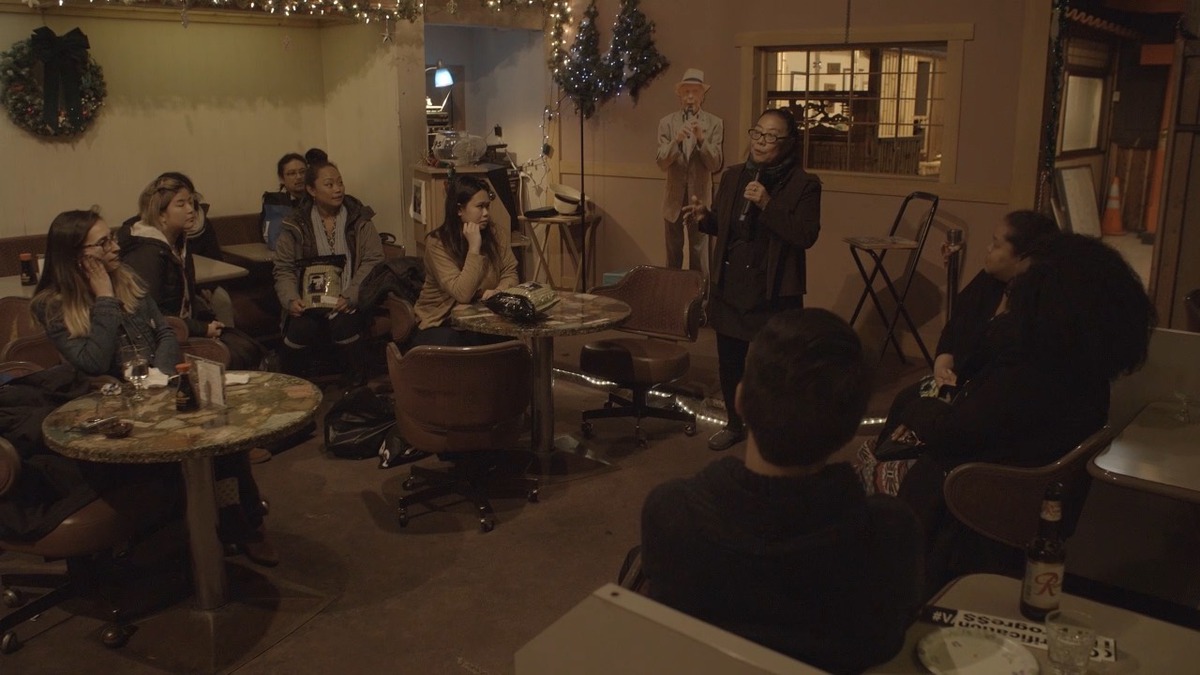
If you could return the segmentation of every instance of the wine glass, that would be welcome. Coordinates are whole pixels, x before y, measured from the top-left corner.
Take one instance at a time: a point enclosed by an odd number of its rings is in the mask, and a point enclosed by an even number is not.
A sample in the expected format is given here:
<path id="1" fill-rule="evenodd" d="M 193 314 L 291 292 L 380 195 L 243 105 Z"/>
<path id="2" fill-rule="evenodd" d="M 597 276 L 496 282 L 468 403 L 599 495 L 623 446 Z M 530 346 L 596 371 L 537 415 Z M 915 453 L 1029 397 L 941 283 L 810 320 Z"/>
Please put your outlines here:
<path id="1" fill-rule="evenodd" d="M 138 345 L 123 345 L 120 350 L 120 354 L 124 377 L 134 385 L 134 394 L 132 398 L 133 402 L 141 402 L 144 398 L 142 392 L 149 374 L 149 360 L 146 348 Z"/>

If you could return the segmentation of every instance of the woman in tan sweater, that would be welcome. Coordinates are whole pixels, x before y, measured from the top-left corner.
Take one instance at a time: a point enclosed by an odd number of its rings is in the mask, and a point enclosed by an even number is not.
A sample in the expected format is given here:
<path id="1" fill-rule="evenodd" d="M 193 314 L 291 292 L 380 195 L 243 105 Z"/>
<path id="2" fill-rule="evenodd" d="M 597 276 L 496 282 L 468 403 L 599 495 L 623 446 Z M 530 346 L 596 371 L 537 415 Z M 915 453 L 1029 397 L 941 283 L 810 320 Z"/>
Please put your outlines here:
<path id="1" fill-rule="evenodd" d="M 451 179 L 447 192 L 444 224 L 427 236 L 424 258 L 426 276 L 422 291 L 414 309 L 419 328 L 411 340 L 412 347 L 424 344 L 466 346 L 494 343 L 512 338 L 456 329 L 450 325 L 449 316 L 455 305 L 486 299 L 497 292 L 518 284 L 517 263 L 510 246 L 510 233 L 504 228 L 493 227 L 488 216 L 493 196 L 486 181 L 476 176 L 460 174 Z"/>

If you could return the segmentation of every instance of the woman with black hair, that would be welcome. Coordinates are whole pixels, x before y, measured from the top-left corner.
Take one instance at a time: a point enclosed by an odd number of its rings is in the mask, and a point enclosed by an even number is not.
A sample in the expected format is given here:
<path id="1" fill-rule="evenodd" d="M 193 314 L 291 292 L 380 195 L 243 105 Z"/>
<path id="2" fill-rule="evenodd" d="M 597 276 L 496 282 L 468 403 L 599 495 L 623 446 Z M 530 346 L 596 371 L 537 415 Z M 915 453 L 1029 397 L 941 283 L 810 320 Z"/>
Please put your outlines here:
<path id="1" fill-rule="evenodd" d="M 955 304 L 956 311 L 942 331 L 937 347 L 932 375 L 939 385 L 957 385 L 960 379 L 965 382 L 978 371 L 986 357 L 985 334 L 992 319 L 1006 310 L 1008 289 L 1015 279 L 1030 267 L 1032 260 L 1031 255 L 1037 246 L 1059 231 L 1057 224 L 1046 215 L 1030 210 L 1019 210 L 1008 213 L 994 229 L 981 270 L 971 282 L 959 292 Z"/>
<path id="2" fill-rule="evenodd" d="M 280 183 L 279 190 L 275 194 L 285 198 L 293 208 L 299 205 L 306 194 L 304 182 L 307 164 L 305 158 L 297 153 L 287 153 L 277 161 L 277 175 Z"/>
<path id="3" fill-rule="evenodd" d="M 728 418 L 727 426 L 709 439 L 708 448 L 721 452 L 746 439 L 743 422 L 735 407 L 735 391 L 742 378 L 746 356 L 751 340 L 773 315 L 787 309 L 802 308 L 806 285 L 806 250 L 816 242 L 820 231 L 821 181 L 802 167 L 797 122 L 789 110 L 767 109 L 748 132 L 751 144 L 747 162 L 729 167 L 722 176 L 711 211 L 696 198 L 684 210 L 684 220 L 698 222 L 699 230 L 716 238 L 710 268 L 707 311 L 708 322 L 717 333 L 719 375 Z"/>
<path id="4" fill-rule="evenodd" d="M 487 344 L 511 338 L 455 329 L 447 323 L 454 306 L 488 298 L 495 293 L 518 284 L 517 264 L 510 245 L 511 233 L 491 223 L 489 213 L 494 197 L 487 182 L 475 176 L 460 174 L 451 179 L 447 192 L 444 223 L 427 236 L 424 258 L 426 271 L 425 282 L 414 309 L 419 330 L 413 335 L 410 344 L 414 346 L 425 344 L 464 346 Z"/>
<path id="5" fill-rule="evenodd" d="M 260 227 L 264 242 L 274 251 L 282 222 L 295 209 L 299 207 L 307 193 L 305 185 L 307 162 L 304 156 L 294 152 L 285 154 L 277 162 L 277 174 L 279 182 L 279 190 L 264 192 L 262 196 L 262 206 L 260 214 Z"/>
<path id="6" fill-rule="evenodd" d="M 364 383 L 367 376 L 364 351 L 358 343 L 365 328 L 366 317 L 358 311 L 358 293 L 363 280 L 384 257 L 380 238 L 372 221 L 375 211 L 347 193 L 338 167 L 329 161 L 308 162 L 305 180 L 307 196 L 283 223 L 276 245 L 273 272 L 276 292 L 284 311 L 283 333 L 285 345 L 280 354 L 285 372 L 298 372 L 300 356 L 306 350 L 332 344 L 337 350 L 352 383 Z M 302 300 L 301 279 L 307 265 L 317 257 L 327 261 L 339 257 L 342 263 L 336 284 L 329 284 L 338 288 L 334 308 L 313 307 Z"/>
<path id="7" fill-rule="evenodd" d="M 882 448 L 884 440 L 892 437 L 907 408 L 921 397 L 936 393 L 949 395 L 952 389 L 972 380 L 994 358 L 1010 349 L 1013 342 L 1009 322 L 1002 316 L 1007 312 L 1009 291 L 1016 279 L 1031 267 L 1033 251 L 1059 232 L 1057 224 L 1046 215 L 1030 210 L 1018 210 L 1008 214 L 994 228 L 981 271 L 956 296 L 954 313 L 943 329 L 937 345 L 930 385 L 928 377 L 902 390 L 894 397 L 887 420 L 877 439 L 874 448 Z M 887 476 L 897 478 L 897 472 L 889 472 Z M 880 451 L 881 460 L 887 458 L 886 452 Z M 926 387 L 935 387 L 937 391 L 927 391 Z M 897 445 L 892 451 L 905 449 Z"/>
<path id="8" fill-rule="evenodd" d="M 919 398 L 902 407 L 894 405 L 889 417 L 890 439 L 910 438 L 916 445 L 912 453 L 942 476 L 961 463 L 972 461 L 998 462 L 1018 466 L 1041 466 L 1059 458 L 1105 423 L 1108 413 L 1110 384 L 1118 375 L 1136 370 L 1144 362 L 1156 314 L 1141 282 L 1121 254 L 1098 240 L 1075 234 L 1056 234 L 1040 238 L 1030 254 L 1033 263 L 1009 285 L 1004 303 L 988 323 L 977 358 L 978 366 L 968 377 L 959 373 L 959 391 L 949 404 L 935 397 Z M 860 470 L 869 490 L 904 495 L 907 491 L 918 501 L 925 501 L 908 482 L 909 472 L 919 470 L 912 460 L 874 463 L 869 445 L 859 451 Z"/>

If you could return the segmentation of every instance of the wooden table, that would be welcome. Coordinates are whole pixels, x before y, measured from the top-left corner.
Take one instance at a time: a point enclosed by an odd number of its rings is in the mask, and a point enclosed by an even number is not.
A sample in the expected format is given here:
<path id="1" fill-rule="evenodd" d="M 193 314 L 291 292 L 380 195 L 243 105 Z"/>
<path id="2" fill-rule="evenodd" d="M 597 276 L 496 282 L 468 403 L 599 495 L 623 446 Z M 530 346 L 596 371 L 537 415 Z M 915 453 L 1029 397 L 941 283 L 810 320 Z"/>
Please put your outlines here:
<path id="1" fill-rule="evenodd" d="M 1197 655 L 1200 655 L 1200 633 L 1126 610 L 1070 595 L 1063 594 L 1062 608 L 1080 610 L 1092 615 L 1099 635 L 1115 639 L 1117 651 L 1115 662 L 1091 661 L 1088 671 L 1089 675 L 1117 673 L 1178 673 L 1195 672 Z M 929 604 L 953 609 L 973 611 L 994 616 L 1023 621 L 1019 610 L 1020 580 L 991 574 L 977 574 L 960 577 L 943 588 Z M 917 643 L 938 628 L 932 624 L 918 621 L 907 632 L 905 645 L 899 654 L 889 662 L 869 669 L 867 673 L 906 674 L 928 673 L 916 657 Z M 1042 673 L 1049 673 L 1047 654 L 1044 649 L 1028 648 L 1038 660 Z"/>
<path id="2" fill-rule="evenodd" d="M 220 282 L 247 276 L 249 272 L 246 268 L 236 265 L 198 255 L 193 255 L 197 285 Z"/>
<path id="3" fill-rule="evenodd" d="M 1200 504 L 1200 409 L 1190 408 L 1190 421 L 1180 421 L 1176 416 L 1180 410 L 1180 404 L 1172 402 L 1155 402 L 1148 405 L 1114 438 L 1109 447 L 1099 453 L 1089 462 L 1088 470 L 1093 477 L 1119 486 Z"/>
<path id="4" fill-rule="evenodd" d="M 217 537 L 217 513 L 214 491 L 213 458 L 281 440 L 311 422 L 322 397 L 320 390 L 305 380 L 279 373 L 249 372 L 249 383 L 227 386 L 227 405 L 223 408 L 206 408 L 188 413 L 176 412 L 172 387 L 148 391 L 145 402 L 136 405 L 133 431 L 127 438 L 113 439 L 74 430 L 77 424 L 96 415 L 102 400 L 99 394 L 87 395 L 62 405 L 43 420 L 42 429 L 47 445 L 60 454 L 83 460 L 106 463 L 148 463 L 181 462 L 187 499 L 187 517 L 197 603 L 200 610 L 216 610 L 229 600 L 222 547 Z"/>
<path id="5" fill-rule="evenodd" d="M 533 218 L 522 216 L 518 219 L 527 229 L 527 234 L 538 259 L 529 280 L 537 280 L 542 270 L 545 269 L 548 283 L 553 284 L 546 248 L 551 228 L 556 226 L 575 267 L 573 284 L 569 289 L 577 292 L 584 291 L 591 287 L 594 270 L 594 250 L 595 230 L 601 219 L 600 215 L 593 213 L 587 217 L 586 222 L 578 215 L 561 215 Z M 583 225 L 583 232 L 578 247 L 572 230 Z M 537 226 L 545 226 L 540 235 Z"/>
<path id="6" fill-rule="evenodd" d="M 530 339 L 534 370 L 532 385 L 533 397 L 531 402 L 533 445 L 534 452 L 545 458 L 551 457 L 555 449 L 554 424 L 554 406 L 552 394 L 552 377 L 553 341 L 555 336 L 586 334 L 607 329 L 620 324 L 627 319 L 631 311 L 630 306 L 622 301 L 607 297 L 558 290 L 560 301 L 548 310 L 546 320 L 531 324 L 519 324 L 495 314 L 481 304 L 460 305 L 451 310 L 452 325 L 479 332 Z"/>
<path id="7" fill-rule="evenodd" d="M 235 244 L 221 246 L 222 253 L 249 264 L 258 263 L 273 263 L 274 253 L 264 242 L 249 242 L 251 243 Z"/>

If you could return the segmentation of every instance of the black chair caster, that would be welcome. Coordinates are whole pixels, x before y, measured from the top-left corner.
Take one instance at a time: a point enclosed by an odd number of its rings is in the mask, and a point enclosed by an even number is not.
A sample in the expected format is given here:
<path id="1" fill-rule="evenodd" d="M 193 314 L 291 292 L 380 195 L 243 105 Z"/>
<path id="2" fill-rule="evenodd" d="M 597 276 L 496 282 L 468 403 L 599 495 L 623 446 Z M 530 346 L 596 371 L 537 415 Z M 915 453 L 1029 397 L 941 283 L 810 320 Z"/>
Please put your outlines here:
<path id="1" fill-rule="evenodd" d="M 698 430 L 695 424 L 689 424 L 684 427 L 684 432 L 686 436 L 691 437 L 696 435 Z"/>
<path id="2" fill-rule="evenodd" d="M 15 632 L 11 631 L 4 633 L 0 639 L 0 653 L 5 654 L 11 654 L 21 648 L 22 644 Z"/>
<path id="3" fill-rule="evenodd" d="M 8 588 L 3 591 L 2 600 L 4 606 L 14 609 L 22 606 L 25 602 L 24 598 L 20 592 L 16 589 Z"/>
<path id="4" fill-rule="evenodd" d="M 135 629 L 130 626 L 125 626 L 109 625 L 101 632 L 101 640 L 105 647 L 112 649 L 117 649 L 124 646 L 132 635 Z"/>

